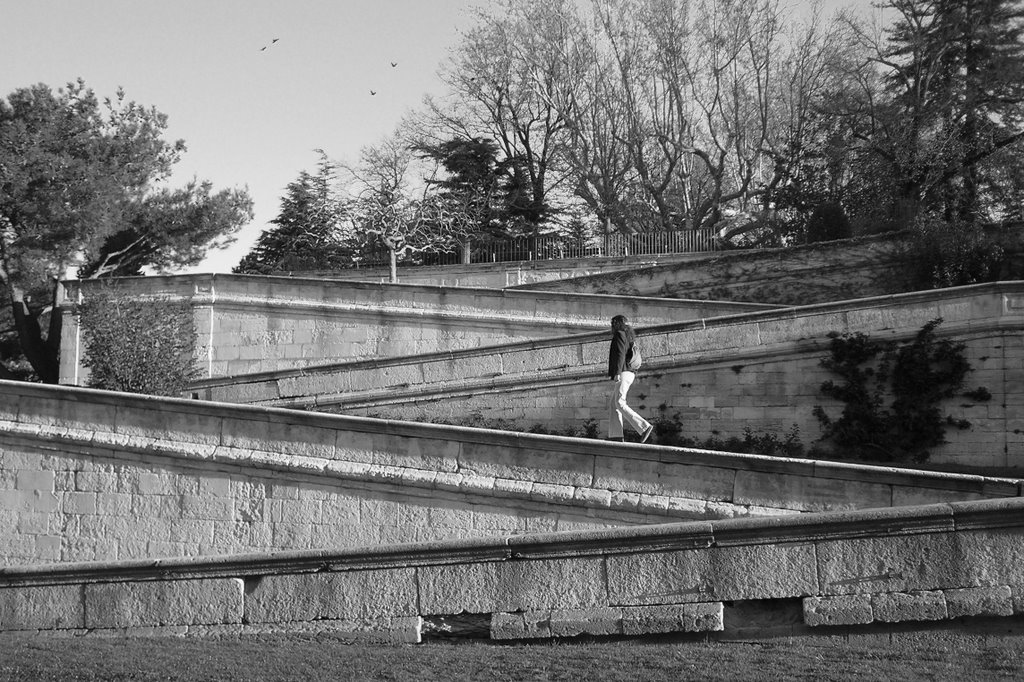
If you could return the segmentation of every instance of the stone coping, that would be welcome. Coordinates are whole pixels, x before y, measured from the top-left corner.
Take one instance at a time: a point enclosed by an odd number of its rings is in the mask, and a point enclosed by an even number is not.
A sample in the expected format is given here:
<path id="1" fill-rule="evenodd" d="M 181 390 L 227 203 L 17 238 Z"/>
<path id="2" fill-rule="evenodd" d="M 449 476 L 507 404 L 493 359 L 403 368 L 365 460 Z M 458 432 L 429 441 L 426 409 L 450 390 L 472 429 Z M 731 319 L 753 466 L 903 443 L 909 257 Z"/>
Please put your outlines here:
<path id="1" fill-rule="evenodd" d="M 0 380 L 0 423 L 7 421 L 14 425 L 13 435 L 31 435 L 47 426 L 21 413 L 20 397 L 90 404 L 89 417 L 96 418 L 95 406 L 115 408 L 115 420 L 103 430 L 117 435 L 121 430 L 134 431 L 131 410 L 155 411 L 165 415 L 179 415 L 182 425 L 194 427 L 196 414 L 207 422 L 214 419 L 237 420 L 244 433 L 271 433 L 252 424 L 279 425 L 282 433 L 294 434 L 302 428 L 426 439 L 521 450 L 543 460 L 541 453 L 582 456 L 663 464 L 715 468 L 856 482 L 902 485 L 1002 497 L 1020 497 L 1024 480 L 821 460 L 776 457 L 647 444 L 627 443 L 544 434 L 539 434 L 293 410 L 285 408 L 246 405 L 124 393 L 68 386 L 57 386 Z M 190 451 L 215 453 L 218 446 L 224 445 L 223 424 L 220 437 L 209 443 L 188 443 Z M 71 435 L 83 426 L 62 425 L 60 435 Z M 240 462 L 238 448 L 229 448 L 232 461 Z M 169 417 L 161 420 L 169 429 L 172 423 Z M 150 441 L 139 432 L 140 442 Z M 300 457 L 303 461 L 321 458 Z M 85 425 L 95 433 L 95 425 Z M 72 416 L 68 422 L 78 424 Z"/>
<path id="2" fill-rule="evenodd" d="M 202 577 L 240 577 L 284 574 L 332 572 L 369 569 L 591 557 L 708 548 L 811 543 L 825 541 L 915 535 L 972 530 L 1012 528 L 1024 525 L 1024 499 L 1014 498 L 838 512 L 824 512 L 798 515 L 674 523 L 611 529 L 528 534 L 333 550 L 325 549 L 200 557 L 36 565 L 0 568 L 0 587 L 92 582 L 163 580 Z"/>
<path id="3" fill-rule="evenodd" d="M 255 422 L 280 425 L 285 432 L 300 427 L 438 440 L 519 449 L 531 452 L 576 455 L 802 476 L 813 478 L 912 486 L 1004 497 L 1021 496 L 1023 481 L 1016 479 L 817 460 L 777 457 L 647 444 L 625 443 L 556 435 L 525 433 L 469 427 L 301 411 L 291 409 L 122 393 L 77 387 L 36 384 L 0 380 L 0 393 L 9 401 L 24 396 L 119 408 L 155 410 L 164 414 L 180 414 L 185 423 L 192 423 L 192 416 L 200 414 L 204 420 L 214 419 L 237 420 L 243 424 Z M 0 423 L 7 419 L 23 432 L 43 427 L 28 416 L 23 418 L 19 407 L 0 398 Z M 131 430 L 133 423 L 119 410 L 115 415 L 126 422 L 109 424 L 105 430 L 117 434 L 121 425 Z M 245 427 L 246 432 L 255 432 L 254 427 Z M 216 443 L 204 449 L 214 451 Z"/>
<path id="4" fill-rule="evenodd" d="M 575 258 L 463 263 L 427 266 L 398 266 L 399 278 L 422 280 L 426 276 L 438 276 L 450 273 L 471 275 L 475 273 L 489 273 L 497 269 L 501 271 L 533 271 L 537 272 L 598 269 L 608 271 L 634 269 L 641 267 L 698 260 L 725 253 L 719 250 L 710 251 Z M 329 270 L 294 270 L 273 272 L 273 276 L 364 281 L 382 279 L 387 280 L 390 274 L 389 266 L 370 266 L 357 269 Z"/>
<path id="5" fill-rule="evenodd" d="M 416 299 L 420 308 L 452 305 L 449 301 L 435 301 L 434 297 L 500 299 L 531 302 L 541 301 L 558 302 L 579 300 L 617 304 L 628 310 L 642 304 L 662 308 L 687 307 L 722 307 L 749 310 L 770 310 L 784 307 L 773 304 L 695 299 L 682 299 L 590 293 L 562 292 L 419 284 L 387 283 L 296 276 L 215 274 L 157 275 L 118 278 L 117 282 L 123 282 L 142 295 L 162 294 L 171 290 L 188 297 L 216 292 L 213 302 L 230 301 L 262 301 L 275 299 L 274 289 L 278 287 L 322 292 L 305 300 L 314 300 L 326 307 L 339 305 L 339 299 L 327 297 L 326 292 L 363 292 L 374 303 L 422 293 L 428 297 Z M 62 283 L 68 291 L 98 286 L 90 280 L 67 280 Z M 245 296 L 255 290 L 259 295 Z M 289 296 L 288 304 L 296 302 Z"/>
<path id="6" fill-rule="evenodd" d="M 659 365 L 659 349 L 670 335 L 689 332 L 721 330 L 735 325 L 769 323 L 773 325 L 772 336 L 779 336 L 778 327 L 797 320 L 814 316 L 845 314 L 855 311 L 883 309 L 934 303 L 937 307 L 945 303 L 987 296 L 1000 297 L 998 314 L 994 309 L 987 319 L 1008 315 L 1024 317 L 1024 307 L 1012 297 L 1024 297 L 1024 281 L 1009 281 L 832 302 L 745 312 L 682 322 L 636 328 L 641 336 L 649 339 L 643 372 L 649 372 Z M 565 347 L 570 344 L 583 346 L 607 340 L 607 331 L 577 333 L 570 335 L 433 353 L 353 362 L 327 363 L 294 369 L 236 375 L 202 380 L 189 385 L 195 391 L 239 384 L 255 384 L 299 377 L 309 377 L 324 374 L 444 362 L 464 361 L 477 357 L 528 352 Z M 313 397 L 292 399 L 288 406 L 306 408 L 321 404 Z M 973 320 L 963 327 L 963 331 L 978 331 L 979 323 Z M 596 375 L 593 367 L 584 367 L 586 376 Z M 494 377 L 488 377 L 485 383 L 494 383 Z M 806 341 L 801 338 L 792 338 L 791 342 Z M 937 310 L 930 318 L 941 316 Z M 745 352 L 756 352 L 748 347 Z"/>

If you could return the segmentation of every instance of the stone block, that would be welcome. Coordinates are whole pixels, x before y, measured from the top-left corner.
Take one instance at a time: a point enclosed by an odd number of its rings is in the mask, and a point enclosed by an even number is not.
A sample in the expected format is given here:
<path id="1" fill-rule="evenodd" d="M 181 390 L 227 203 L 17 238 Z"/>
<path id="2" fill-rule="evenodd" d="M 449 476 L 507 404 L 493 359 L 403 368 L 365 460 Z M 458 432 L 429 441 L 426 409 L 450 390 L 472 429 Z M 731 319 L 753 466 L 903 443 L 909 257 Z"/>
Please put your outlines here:
<path id="1" fill-rule="evenodd" d="M 425 615 L 438 614 L 508 612 L 578 608 L 606 605 L 608 601 L 602 559 L 589 557 L 563 560 L 522 560 L 419 567 L 418 574 L 421 612 Z"/>
<path id="2" fill-rule="evenodd" d="M 337 433 L 335 429 L 309 423 L 313 418 L 304 416 L 287 421 L 283 419 L 233 419 L 225 422 L 223 429 L 222 443 L 225 447 L 260 452 L 270 452 L 282 455 L 297 455 L 330 459 L 334 458 Z"/>
<path id="3" fill-rule="evenodd" d="M 594 463 L 595 473 L 593 487 L 612 490 L 719 501 L 733 499 L 736 471 L 726 467 L 719 468 L 688 464 L 684 461 L 668 462 L 622 457 L 597 456 Z"/>
<path id="4" fill-rule="evenodd" d="M 576 490 L 573 486 L 542 483 L 534 483 L 531 488 L 530 497 L 535 500 L 546 503 L 555 504 L 566 504 L 572 501 Z"/>
<path id="5" fill-rule="evenodd" d="M 808 597 L 803 599 L 803 616 L 805 624 L 812 627 L 819 626 L 850 625 L 871 623 L 873 619 L 871 604 L 871 595 L 865 594 L 856 594 L 831 597 Z"/>
<path id="6" fill-rule="evenodd" d="M 949 618 L 956 618 L 964 616 L 1009 616 L 1014 614 L 1014 605 L 1010 587 L 1005 586 L 966 588 L 943 590 Z"/>
<path id="7" fill-rule="evenodd" d="M 37 424 L 61 430 L 68 429 L 91 429 L 99 431 L 112 431 L 110 425 L 115 424 L 116 402 L 123 399 L 115 398 L 112 402 L 75 399 L 74 397 L 67 398 L 59 394 L 46 394 L 40 395 L 20 394 L 18 398 L 18 422 L 22 424 Z"/>
<path id="8" fill-rule="evenodd" d="M 5 526 L 0 532 L 4 534 L 10 533 L 11 527 L 16 525 L 17 533 L 31 535 L 44 534 L 48 533 L 50 514 L 41 513 L 24 512 L 16 515 L 11 515 L 10 519 L 16 518 L 17 522 Z"/>
<path id="9" fill-rule="evenodd" d="M 66 514 L 85 514 L 90 515 L 96 513 L 97 505 L 97 495 L 94 493 L 86 493 L 65 493 L 63 496 L 63 512 Z"/>
<path id="10" fill-rule="evenodd" d="M 622 634 L 622 609 L 607 607 L 597 607 L 589 609 L 570 609 L 554 610 L 550 613 L 549 624 L 551 635 L 555 637 L 571 637 L 583 635 L 599 636 Z"/>
<path id="11" fill-rule="evenodd" d="M 609 555 L 606 560 L 610 604 L 623 606 L 704 602 L 715 598 L 715 579 L 712 568 L 712 558 L 710 549 L 693 549 L 680 551 Z"/>
<path id="12" fill-rule="evenodd" d="M 638 635 L 675 632 L 708 632 L 724 630 L 723 604 L 718 602 L 699 603 L 652 606 L 624 607 L 622 611 L 622 634 L 627 635 Z"/>
<path id="13" fill-rule="evenodd" d="M 223 417 L 201 411 L 154 401 L 141 402 L 133 400 L 117 405 L 115 417 L 107 419 L 104 423 L 110 425 L 106 430 L 116 430 L 117 434 L 127 437 L 151 437 L 158 440 L 194 444 L 202 444 L 215 446 L 221 443 L 222 433 L 227 421 Z"/>
<path id="14" fill-rule="evenodd" d="M 415 436 L 385 432 L 378 433 L 338 430 L 335 449 L 337 458 L 349 461 L 450 473 L 458 470 L 459 442 L 450 439 L 429 437 L 433 434 L 423 433 Z"/>
<path id="15" fill-rule="evenodd" d="M 150 626 L 241 623 L 243 610 L 243 581 L 235 578 L 212 578 L 188 580 L 165 580 L 149 582 L 100 583 L 85 585 L 84 592 L 86 617 L 85 626 L 89 628 L 118 628 Z"/>
<path id="16" fill-rule="evenodd" d="M 17 630 L 55 630 L 81 628 L 85 626 L 85 610 L 82 585 L 65 585 L 14 587 L 0 588 L 0 630 L 8 631 Z"/>
<path id="17" fill-rule="evenodd" d="M 593 458 L 589 455 L 561 451 L 555 448 L 531 448 L 527 443 L 518 441 L 512 442 L 484 442 L 462 441 L 459 457 L 459 466 L 476 474 L 501 479 L 524 480 L 569 486 L 592 486 Z"/>
<path id="18" fill-rule="evenodd" d="M 274 575 L 253 580 L 245 595 L 245 619 L 246 623 L 305 621 L 321 619 L 352 620 L 385 616 L 417 616 L 415 570 L 409 568 L 328 572 L 312 574 Z"/>
<path id="19" fill-rule="evenodd" d="M 775 472 L 737 471 L 734 499 L 735 504 L 793 509 L 809 511 L 849 510 L 892 506 L 891 485 L 827 478 L 810 475 L 787 475 Z"/>
<path id="20" fill-rule="evenodd" d="M 924 533 L 912 535 L 881 535 L 873 537 L 816 542 L 821 596 L 846 594 L 930 590 L 953 586 L 963 586 L 983 584 L 970 580 L 970 575 L 976 571 L 964 553 L 953 533 Z"/>
<path id="21" fill-rule="evenodd" d="M 30 491 L 53 492 L 55 479 L 55 472 L 51 471 L 30 470 L 24 469 L 17 472 L 15 489 L 22 491 Z"/>
<path id="22" fill-rule="evenodd" d="M 101 492 L 96 494 L 96 513 L 105 516 L 127 516 L 131 513 L 132 505 L 132 498 L 131 494 L 111 492 L 109 493 Z"/>
<path id="23" fill-rule="evenodd" d="M 1024 585 L 1024 528 L 1015 527 L 974 530 L 965 529 L 955 534 L 956 551 L 954 556 L 961 568 L 962 580 L 957 583 L 947 583 L 947 585 L 960 587 L 977 586 Z"/>
<path id="24" fill-rule="evenodd" d="M 198 481 L 198 495 L 205 497 L 231 497 L 232 493 L 231 479 L 227 476 L 208 475 L 201 477 Z"/>
<path id="25" fill-rule="evenodd" d="M 454 359 L 437 360 L 426 364 L 422 367 L 424 381 L 430 385 L 450 381 L 454 378 L 477 377 L 486 377 L 499 375 L 503 373 L 502 356 L 497 353 L 489 353 L 485 355 L 477 355 L 461 357 Z"/>
<path id="26" fill-rule="evenodd" d="M 892 507 L 900 507 L 947 502 L 966 501 L 986 499 L 985 494 L 935 488 L 931 488 L 902 485 L 893 485 Z"/>
<path id="27" fill-rule="evenodd" d="M 502 612 L 492 614 L 490 624 L 490 638 L 496 640 L 508 640 L 542 638 L 548 638 L 552 636 L 549 624 L 549 611 L 531 611 L 527 612 L 506 613 Z"/>
<path id="28" fill-rule="evenodd" d="M 711 553 L 710 580 L 712 593 L 716 599 L 730 600 L 771 599 L 815 595 L 818 591 L 817 570 L 814 545 L 810 544 L 786 543 L 754 544 L 712 548 Z"/>
<path id="29" fill-rule="evenodd" d="M 927 620 L 941 620 L 948 617 L 945 599 L 942 591 L 914 591 L 908 592 L 879 593 L 871 595 L 871 604 L 875 621 L 888 622 L 916 621 Z"/>
<path id="30" fill-rule="evenodd" d="M 601 507 L 608 507 L 611 502 L 611 491 L 599 489 L 582 487 L 577 487 L 574 493 L 574 500 L 586 506 Z"/>

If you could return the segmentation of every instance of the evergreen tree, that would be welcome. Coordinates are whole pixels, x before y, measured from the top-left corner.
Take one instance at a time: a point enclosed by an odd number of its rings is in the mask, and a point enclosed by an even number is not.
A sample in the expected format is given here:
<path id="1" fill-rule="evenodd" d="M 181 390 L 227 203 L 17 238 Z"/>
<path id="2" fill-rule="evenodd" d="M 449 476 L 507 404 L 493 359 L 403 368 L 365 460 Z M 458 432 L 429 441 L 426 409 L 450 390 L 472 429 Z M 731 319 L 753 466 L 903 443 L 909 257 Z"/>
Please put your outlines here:
<path id="1" fill-rule="evenodd" d="M 313 175 L 303 170 L 296 180 L 288 184 L 278 217 L 271 221 L 274 227 L 264 231 L 253 248 L 232 271 L 241 274 L 269 274 L 285 271 L 331 270 L 351 266 L 353 249 L 342 244 L 344 205 L 335 195 L 334 186 L 336 174 L 335 167 L 322 152 L 317 174 Z"/>
<path id="2" fill-rule="evenodd" d="M 902 139 L 896 140 L 904 146 L 904 196 L 910 200 L 923 200 L 929 208 L 941 211 L 949 219 L 975 220 L 993 208 L 997 218 L 1002 206 L 991 206 L 992 200 L 1006 200 L 999 178 L 1005 177 L 1007 161 L 1021 165 L 1014 155 L 1000 153 L 1019 143 L 1024 136 L 1024 46 L 1021 41 L 1024 24 L 1024 8 L 1019 0 L 889 0 L 898 17 L 889 34 L 890 49 L 882 61 L 890 67 L 888 82 L 896 105 L 895 117 L 904 122 Z"/>
<path id="3" fill-rule="evenodd" d="M 494 223 L 498 215 L 499 166 L 497 145 L 491 140 L 480 138 L 464 139 L 456 138 L 434 145 L 419 145 L 415 150 L 439 163 L 448 174 L 446 178 L 427 181 L 439 189 L 438 199 L 454 214 L 461 214 L 465 227 L 465 237 L 483 237 L 493 235 L 497 229 Z"/>
<path id="4" fill-rule="evenodd" d="M 248 196 L 241 190 L 211 195 L 208 183 L 193 184 L 182 190 L 167 190 L 165 183 L 185 148 L 184 142 L 163 140 L 168 118 L 160 112 L 127 100 L 123 92 L 101 101 L 81 80 L 56 91 L 43 84 L 19 89 L 0 102 L 0 293 L 8 303 L 9 317 L 0 314 L 0 361 L 20 365 L 20 357 L 5 354 L 15 343 L 39 380 L 55 384 L 59 378 L 60 311 L 56 309 L 59 281 L 71 266 L 87 264 L 82 275 L 91 277 L 137 271 L 147 266 L 159 269 L 198 263 L 208 248 L 222 247 L 251 216 Z"/>

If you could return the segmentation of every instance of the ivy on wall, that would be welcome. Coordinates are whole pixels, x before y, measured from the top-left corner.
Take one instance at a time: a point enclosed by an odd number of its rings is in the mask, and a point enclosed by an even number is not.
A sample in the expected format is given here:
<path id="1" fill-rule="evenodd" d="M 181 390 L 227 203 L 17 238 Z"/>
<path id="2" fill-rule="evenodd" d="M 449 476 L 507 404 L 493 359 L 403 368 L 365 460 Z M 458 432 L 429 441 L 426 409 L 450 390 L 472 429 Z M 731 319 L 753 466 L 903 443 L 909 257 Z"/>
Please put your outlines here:
<path id="1" fill-rule="evenodd" d="M 942 416 L 941 402 L 960 393 L 971 367 L 964 354 L 965 343 L 936 338 L 935 329 L 943 322 L 941 317 L 926 323 L 911 342 L 901 344 L 873 340 L 863 333 L 830 334 L 830 352 L 820 364 L 839 376 L 840 380 L 822 382 L 821 393 L 844 403 L 841 416 L 832 419 L 820 405 L 814 408 L 814 414 L 823 428 L 822 442 L 830 444 L 839 457 L 890 462 L 924 462 L 929 458 L 929 449 L 946 442 L 945 429 L 949 425 L 968 429 L 969 422 Z M 983 387 L 963 395 L 982 400 L 992 397 Z"/>
<path id="2" fill-rule="evenodd" d="M 163 298 L 141 300 L 119 291 L 113 284 L 91 291 L 88 298 L 77 305 L 76 312 L 82 333 L 84 349 L 83 365 L 90 369 L 88 386 L 101 389 L 164 396 L 180 396 L 188 384 L 201 376 L 194 357 L 197 339 L 192 309 L 188 301 Z"/>

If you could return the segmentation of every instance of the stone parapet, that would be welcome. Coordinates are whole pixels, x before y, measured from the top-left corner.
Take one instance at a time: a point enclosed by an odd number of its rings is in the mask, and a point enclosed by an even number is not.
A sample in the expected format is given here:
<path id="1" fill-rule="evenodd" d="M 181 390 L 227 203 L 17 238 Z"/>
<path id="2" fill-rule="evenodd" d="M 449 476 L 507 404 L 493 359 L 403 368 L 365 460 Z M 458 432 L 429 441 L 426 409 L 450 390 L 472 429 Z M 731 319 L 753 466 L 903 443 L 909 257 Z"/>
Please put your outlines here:
<path id="1" fill-rule="evenodd" d="M 748 313 L 639 329 L 645 362 L 633 387 L 636 407 L 648 417 L 679 421 L 686 435 L 700 442 L 713 436 L 771 433 L 782 439 L 793 429 L 810 443 L 821 430 L 812 408 L 820 405 L 837 416 L 842 407 L 819 393 L 822 382 L 834 378 L 821 365 L 832 333 L 864 333 L 879 341 L 911 340 L 925 323 L 942 317 L 938 337 L 963 342 L 973 370 L 968 376 L 969 388 L 985 387 L 993 397 L 988 402 L 958 397 L 942 406 L 953 419 L 969 422 L 971 429 L 948 429 L 948 443 L 933 449 L 934 460 L 978 467 L 1012 467 L 1024 457 L 1024 422 L 1016 416 L 1024 379 L 1024 282 L 1007 282 Z M 590 333 L 442 353 L 411 355 L 370 362 L 335 364 L 295 371 L 242 376 L 196 384 L 197 396 L 217 401 L 240 402 L 419 421 L 449 421 L 460 415 L 474 415 L 484 422 L 513 422 L 522 430 L 542 428 L 552 433 L 578 427 L 590 418 L 603 433 L 607 422 L 607 333 Z"/>
<path id="2" fill-rule="evenodd" d="M 0 531 L 6 542 L 1 558 L 3 564 L 199 555 L 381 544 L 510 533 L 522 534 L 685 520 L 780 515 L 920 503 L 1019 496 L 1020 480 L 757 456 L 376 419 L 0 381 L 0 512 L 8 522 Z"/>
<path id="3" fill-rule="evenodd" d="M 198 336 L 197 357 L 205 358 L 203 369 L 206 378 L 257 372 L 298 369 L 314 364 L 384 358 L 412 353 L 445 352 L 525 339 L 535 339 L 605 329 L 611 317 L 622 312 L 642 324 L 662 324 L 683 319 L 696 319 L 771 307 L 757 304 L 581 294 L 508 291 L 497 289 L 396 284 L 374 284 L 344 280 L 216 274 L 119 278 L 119 289 L 142 301 L 160 297 L 191 302 Z M 88 371 L 82 365 L 80 335 L 73 305 L 64 310 L 61 352 L 61 384 L 85 384 Z M 72 304 L 102 285 L 98 282 L 64 281 L 65 296 Z"/>
<path id="4" fill-rule="evenodd" d="M 720 300 L 754 301 L 792 305 L 887 295 L 913 290 L 915 286 L 912 249 L 907 248 L 907 233 L 900 232 L 774 249 L 743 249 L 701 255 L 687 261 L 667 262 L 629 270 L 586 273 L 554 280 L 540 281 L 522 285 L 536 290 L 628 293 L 641 296 L 651 295 Z M 1024 250 L 1020 227 L 1018 223 L 986 229 L 987 235 L 1002 247 L 1011 272 L 1020 272 Z"/>
<path id="5" fill-rule="evenodd" d="M 795 635 L 830 626 L 853 627 L 1009 616 L 1017 613 L 1024 570 L 1017 558 L 1024 549 L 1024 499 L 929 505 L 913 508 L 657 525 L 625 529 L 503 537 L 386 547 L 136 562 L 93 563 L 0 569 L 0 631 L 60 634 L 206 634 L 220 632 L 329 630 L 360 640 L 418 642 L 427 634 L 423 623 L 455 622 L 474 616 L 490 625 L 485 634 L 495 640 L 674 633 L 744 633 L 763 626 L 765 612 L 790 613 L 792 603 L 802 604 L 802 618 L 788 628 Z M 875 551 L 872 562 L 832 563 L 821 557 L 861 555 L 867 542 Z M 968 530 L 958 530 L 961 517 L 968 517 Z"/>

